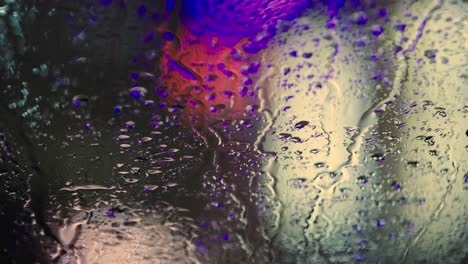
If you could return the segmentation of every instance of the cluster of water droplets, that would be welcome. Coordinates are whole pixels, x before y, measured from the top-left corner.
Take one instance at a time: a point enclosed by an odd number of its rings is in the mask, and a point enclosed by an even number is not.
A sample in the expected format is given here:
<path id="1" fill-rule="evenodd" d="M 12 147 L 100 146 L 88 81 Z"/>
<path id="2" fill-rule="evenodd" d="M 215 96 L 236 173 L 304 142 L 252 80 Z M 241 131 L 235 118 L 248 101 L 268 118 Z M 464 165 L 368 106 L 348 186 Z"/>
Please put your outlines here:
<path id="1" fill-rule="evenodd" d="M 13 67 L 11 43 L 2 45 L 8 52 L 3 98 L 1 102 L 12 116 L 2 121 L 10 134 L 18 134 L 19 156 L 25 156 L 32 169 L 21 168 L 27 176 L 28 194 L 15 193 L 30 211 L 35 234 L 45 252 L 60 263 L 102 262 L 185 263 L 269 263 L 432 262 L 459 263 L 468 254 L 462 246 L 466 238 L 468 172 L 463 153 L 467 151 L 466 58 L 464 3 L 453 1 L 400 2 L 393 4 L 315 3 L 307 9 L 305 1 L 294 4 L 281 1 L 249 1 L 230 4 L 206 1 L 209 12 L 198 11 L 205 6 L 171 1 L 160 3 L 102 0 L 83 3 L 67 2 L 38 8 L 28 5 L 14 8 L 26 21 L 38 19 L 38 32 L 15 33 L 15 37 L 30 36 L 29 48 Z M 8 31 L 20 32 L 12 18 Z M 230 18 L 233 22 L 231 28 L 220 23 Z"/>

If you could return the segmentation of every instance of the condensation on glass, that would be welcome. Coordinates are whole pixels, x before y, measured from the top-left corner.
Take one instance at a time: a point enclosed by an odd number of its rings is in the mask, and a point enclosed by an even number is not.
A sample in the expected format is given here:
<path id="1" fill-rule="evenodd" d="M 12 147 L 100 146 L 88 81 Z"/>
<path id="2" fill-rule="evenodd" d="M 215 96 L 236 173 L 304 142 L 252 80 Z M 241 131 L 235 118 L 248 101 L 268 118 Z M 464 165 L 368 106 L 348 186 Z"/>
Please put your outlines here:
<path id="1" fill-rule="evenodd" d="M 0 185 L 0 219 L 2 224 L 1 261 L 21 263 L 294 263 L 462 263 L 468 262 L 468 169 L 466 156 L 468 150 L 467 33 L 467 1 L 272 1 L 126 1 L 122 0 L 76 1 L 28 1 L 0 0 L 0 106 Z"/>

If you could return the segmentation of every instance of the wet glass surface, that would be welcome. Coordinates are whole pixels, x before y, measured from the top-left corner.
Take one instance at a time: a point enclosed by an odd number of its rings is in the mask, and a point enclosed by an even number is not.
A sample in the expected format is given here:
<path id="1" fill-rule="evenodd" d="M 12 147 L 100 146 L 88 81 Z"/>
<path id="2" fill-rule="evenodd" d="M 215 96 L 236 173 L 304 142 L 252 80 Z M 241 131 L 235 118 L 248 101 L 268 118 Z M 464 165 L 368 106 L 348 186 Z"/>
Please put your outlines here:
<path id="1" fill-rule="evenodd" d="M 0 0 L 0 185 L 0 263 L 468 263 L 468 155 L 467 1 L 395 1 L 169 0 L 164 1 L 92 0 Z"/>

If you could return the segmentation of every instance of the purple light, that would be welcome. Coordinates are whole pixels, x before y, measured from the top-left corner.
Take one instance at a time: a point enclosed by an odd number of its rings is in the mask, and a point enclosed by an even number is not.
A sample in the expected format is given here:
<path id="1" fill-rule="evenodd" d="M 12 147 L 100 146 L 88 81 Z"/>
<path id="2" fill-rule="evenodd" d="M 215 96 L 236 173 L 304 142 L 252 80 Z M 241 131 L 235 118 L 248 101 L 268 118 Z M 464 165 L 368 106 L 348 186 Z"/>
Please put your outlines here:
<path id="1" fill-rule="evenodd" d="M 147 10 L 146 6 L 142 5 L 138 8 L 137 12 L 138 16 L 142 17 L 143 16 L 146 14 Z"/>
<path id="2" fill-rule="evenodd" d="M 307 52 L 305 53 L 303 53 L 302 57 L 307 59 L 312 57 L 313 53 Z"/>
<path id="3" fill-rule="evenodd" d="M 386 8 L 383 8 L 379 10 L 379 16 L 384 17 L 386 17 L 388 13 Z"/>
<path id="4" fill-rule="evenodd" d="M 134 91 L 131 91 L 130 95 L 136 99 L 139 99 L 141 96 L 140 92 L 136 90 L 132 90 Z"/>
<path id="5" fill-rule="evenodd" d="M 100 2 L 102 6 L 110 6 L 108 5 L 112 4 L 112 0 L 101 0 Z"/>
<path id="6" fill-rule="evenodd" d="M 115 217 L 115 212 L 111 210 L 107 210 L 106 213 L 107 216 L 111 217 Z"/>
<path id="7" fill-rule="evenodd" d="M 368 19 L 365 13 L 361 12 L 357 14 L 355 19 L 355 23 L 359 25 L 363 25 L 367 24 Z"/>
<path id="8" fill-rule="evenodd" d="M 376 225 L 377 227 L 381 227 L 385 226 L 386 222 L 385 224 L 385 220 L 381 219 L 379 219 L 378 221 L 377 219 Z"/>
<path id="9" fill-rule="evenodd" d="M 149 43 L 153 40 L 155 36 L 154 32 L 150 32 L 149 35 L 148 33 L 144 40 L 145 43 Z"/>
<path id="10" fill-rule="evenodd" d="M 406 26 L 407 25 L 402 23 L 400 24 L 395 25 L 394 29 L 402 32 L 405 31 Z"/>
<path id="11" fill-rule="evenodd" d="M 203 0 L 203 1 L 183 0 L 182 5 L 183 9 L 181 13 L 185 25 L 193 34 L 206 35 L 207 37 L 216 36 L 221 37 L 220 40 L 230 44 L 234 44 L 239 40 L 245 37 L 251 37 L 264 30 L 270 28 L 274 29 L 278 20 L 291 20 L 301 15 L 310 5 L 310 1 L 304 0 L 291 1 L 287 0 L 247 0 L 239 1 L 235 4 L 231 1 Z M 247 53 L 254 53 L 263 48 L 263 45 L 253 45 L 244 47 Z M 269 31 L 266 33 L 273 33 Z"/>
<path id="12" fill-rule="evenodd" d="M 260 63 L 253 63 L 249 66 L 248 71 L 251 74 L 257 73 L 260 67 Z"/>
<path id="13" fill-rule="evenodd" d="M 225 68 L 225 64 L 223 63 L 219 63 L 218 62 L 217 67 L 219 70 L 224 70 Z"/>
<path id="14" fill-rule="evenodd" d="M 248 88 L 246 87 L 240 87 L 239 89 L 239 93 L 242 97 L 246 96 L 247 92 L 248 92 Z"/>
<path id="15" fill-rule="evenodd" d="M 373 35 L 376 36 L 380 36 L 384 31 L 385 30 L 381 27 L 383 26 L 378 25 L 374 25 L 371 30 Z"/>
<path id="16" fill-rule="evenodd" d="M 363 254 L 359 253 L 357 255 L 356 253 L 355 260 L 357 262 L 361 262 L 365 260 L 365 258 Z"/>
<path id="17" fill-rule="evenodd" d="M 162 36 L 163 38 L 164 39 L 170 41 L 174 40 L 175 37 L 173 33 L 169 32 L 165 32 L 165 34 L 164 32 Z"/>

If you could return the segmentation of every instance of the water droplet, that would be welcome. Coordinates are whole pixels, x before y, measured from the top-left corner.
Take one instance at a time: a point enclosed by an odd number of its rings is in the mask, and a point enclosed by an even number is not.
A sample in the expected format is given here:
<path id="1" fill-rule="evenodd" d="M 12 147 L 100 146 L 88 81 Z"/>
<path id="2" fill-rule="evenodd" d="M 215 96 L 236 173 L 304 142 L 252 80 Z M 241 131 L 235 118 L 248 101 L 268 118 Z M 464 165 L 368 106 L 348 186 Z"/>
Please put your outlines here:
<path id="1" fill-rule="evenodd" d="M 89 100 L 88 96 L 84 95 L 77 95 L 73 97 L 72 102 L 73 106 L 78 108 L 79 107 L 87 106 Z"/>
<path id="2" fill-rule="evenodd" d="M 150 137 L 143 137 L 140 141 L 140 143 L 145 143 L 150 141 L 153 139 Z"/>
<path id="3" fill-rule="evenodd" d="M 127 128 L 132 129 L 135 127 L 135 122 L 131 121 L 127 121 L 125 124 Z"/>
<path id="4" fill-rule="evenodd" d="M 425 50 L 424 55 L 426 58 L 430 59 L 434 59 L 436 57 L 437 51 L 438 50 L 434 50 L 435 49 L 431 50 Z"/>
<path id="5" fill-rule="evenodd" d="M 326 163 L 320 162 L 316 163 L 313 165 L 317 168 L 324 168 L 328 167 Z"/>
<path id="6" fill-rule="evenodd" d="M 288 133 L 279 133 L 279 139 L 285 140 L 286 139 L 290 138 L 292 135 Z"/>
<path id="7" fill-rule="evenodd" d="M 295 143 L 301 143 L 302 141 L 302 139 L 298 137 L 291 137 L 290 140 Z"/>
<path id="8" fill-rule="evenodd" d="M 301 121 L 297 123 L 293 126 L 297 129 L 300 129 L 308 125 L 310 123 L 307 121 Z"/>
<path id="9" fill-rule="evenodd" d="M 376 153 L 372 155 L 371 158 L 375 161 L 381 162 L 385 160 L 385 158 L 383 154 L 381 153 Z"/>
<path id="10" fill-rule="evenodd" d="M 118 138 L 118 140 L 126 140 L 130 138 L 130 136 L 126 135 L 119 135 Z"/>
<path id="11" fill-rule="evenodd" d="M 384 219 L 379 219 L 378 221 L 377 219 L 376 226 L 378 227 L 382 227 L 386 225 L 386 223 Z"/>
<path id="12" fill-rule="evenodd" d="M 146 172 L 149 172 L 147 173 L 153 175 L 154 174 L 158 174 L 162 173 L 162 171 L 157 169 L 150 169 Z"/>

